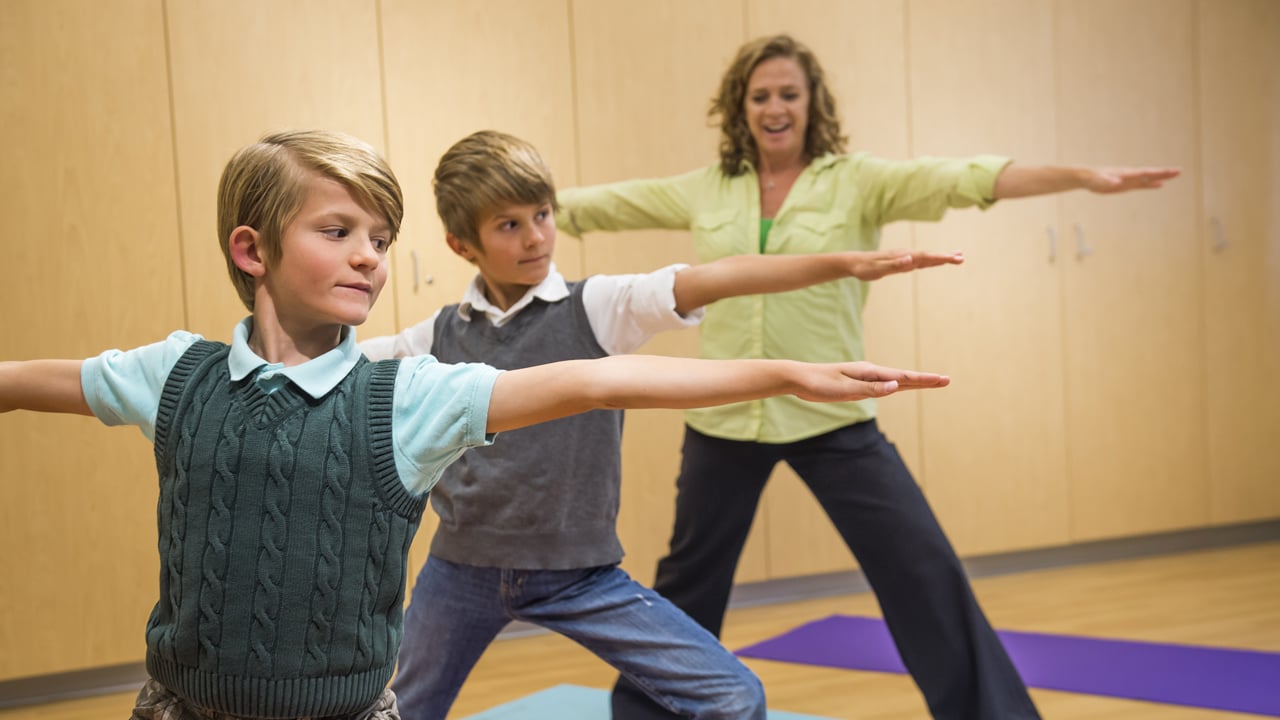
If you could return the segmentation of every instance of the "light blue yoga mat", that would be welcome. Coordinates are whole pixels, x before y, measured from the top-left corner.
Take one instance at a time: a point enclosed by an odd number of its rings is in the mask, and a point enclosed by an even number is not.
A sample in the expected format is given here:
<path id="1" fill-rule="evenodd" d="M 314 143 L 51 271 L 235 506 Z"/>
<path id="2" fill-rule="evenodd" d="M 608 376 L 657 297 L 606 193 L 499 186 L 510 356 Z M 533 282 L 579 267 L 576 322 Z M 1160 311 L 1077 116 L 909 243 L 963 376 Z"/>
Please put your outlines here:
<path id="1" fill-rule="evenodd" d="M 605 690 L 562 684 L 468 717 L 466 720 L 609 720 L 610 714 L 609 691 Z M 769 710 L 769 720 L 829 720 L 818 716 L 805 715 Z"/>

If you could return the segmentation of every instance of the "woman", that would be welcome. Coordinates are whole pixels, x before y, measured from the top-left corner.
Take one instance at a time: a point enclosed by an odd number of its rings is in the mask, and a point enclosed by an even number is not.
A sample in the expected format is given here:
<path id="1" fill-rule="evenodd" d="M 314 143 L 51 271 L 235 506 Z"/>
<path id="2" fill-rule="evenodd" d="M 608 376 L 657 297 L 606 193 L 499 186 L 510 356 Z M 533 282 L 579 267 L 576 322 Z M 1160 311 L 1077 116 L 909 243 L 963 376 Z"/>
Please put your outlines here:
<path id="1" fill-rule="evenodd" d="M 1034 718 L 1039 716 L 1021 680 L 976 601 L 962 567 L 924 497 L 895 450 L 876 427 L 873 401 L 820 406 L 787 399 L 773 399 L 688 412 L 674 528 L 668 556 L 660 561 L 654 588 L 718 635 L 737 564 L 766 481 L 777 462 L 787 462 L 812 491 L 859 562 L 878 599 L 903 661 L 921 689 L 933 716 L 940 718 Z M 937 220 L 950 208 L 990 206 L 994 201 L 1084 188 L 1100 194 L 1157 187 L 1180 172 L 1176 169 L 1094 169 L 1065 167 L 1024 167 L 998 156 L 889 162 L 862 154 L 846 154 L 833 100 L 816 57 L 805 46 L 782 34 L 745 44 L 725 74 L 710 113 L 721 125 L 720 163 L 684 175 L 562 191 L 557 222 L 567 232 L 656 228 L 691 230 L 702 262 L 742 253 L 802 253 L 876 249 L 881 225 L 896 220 Z M 763 300 L 758 296 L 723 300 L 707 308 L 701 332 L 703 357 L 784 357 L 814 361 L 863 357 L 861 316 L 868 285 L 857 280 L 843 280 Z M 670 717 L 621 678 L 612 698 L 615 719 Z"/>

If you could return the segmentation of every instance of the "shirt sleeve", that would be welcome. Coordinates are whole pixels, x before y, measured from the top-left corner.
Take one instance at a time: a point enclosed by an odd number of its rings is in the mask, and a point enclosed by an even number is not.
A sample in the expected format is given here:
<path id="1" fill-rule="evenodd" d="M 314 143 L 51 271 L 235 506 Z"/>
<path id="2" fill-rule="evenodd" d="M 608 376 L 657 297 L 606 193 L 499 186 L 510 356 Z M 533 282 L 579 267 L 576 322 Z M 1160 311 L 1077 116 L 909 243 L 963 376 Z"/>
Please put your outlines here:
<path id="1" fill-rule="evenodd" d="M 166 340 L 127 351 L 112 349 L 85 361 L 81 369 L 81 382 L 87 404 L 98 419 L 108 426 L 132 424 L 138 426 L 147 439 L 153 441 L 159 403 L 168 375 L 181 357 L 201 336 L 184 331 L 175 331 Z"/>
<path id="2" fill-rule="evenodd" d="M 697 188 L 705 181 L 706 169 L 668 178 L 633 180 L 587 187 L 564 189 L 557 194 L 556 222 L 558 229 L 575 237 L 591 231 L 611 231 L 649 229 L 688 229 L 692 218 L 692 206 Z"/>
<path id="3" fill-rule="evenodd" d="M 402 358 L 430 354 L 433 346 L 434 326 L 441 310 L 438 310 L 427 319 L 395 335 L 376 337 L 359 343 L 360 350 L 372 361 L 396 358 Z"/>
<path id="4" fill-rule="evenodd" d="M 494 384 L 501 371 L 480 363 L 454 364 L 439 363 L 432 355 L 411 357 L 401 360 L 396 378 L 393 408 L 393 442 L 397 469 L 405 486 L 415 494 L 427 493 L 438 481 L 444 469 L 468 448 L 491 444 L 496 436 L 486 432 L 488 410 Z"/>
<path id="5" fill-rule="evenodd" d="M 583 302 L 590 326 L 601 347 L 610 354 L 621 354 L 633 352 L 659 332 L 695 326 L 701 322 L 705 311 L 700 307 L 685 317 L 675 311 L 674 283 L 676 274 L 689 266 L 684 264 L 674 264 L 648 274 L 598 275 L 587 279 L 583 291 Z"/>
<path id="6" fill-rule="evenodd" d="M 944 158 L 924 157 L 902 162 L 888 161 L 863 155 L 851 165 L 857 190 L 863 199 L 863 212 L 869 222 L 877 225 L 900 220 L 934 221 L 940 219 L 948 209 L 976 206 L 984 210 L 994 204 L 994 186 L 997 176 L 1011 160 L 1006 157 L 985 155 L 968 158 Z"/>

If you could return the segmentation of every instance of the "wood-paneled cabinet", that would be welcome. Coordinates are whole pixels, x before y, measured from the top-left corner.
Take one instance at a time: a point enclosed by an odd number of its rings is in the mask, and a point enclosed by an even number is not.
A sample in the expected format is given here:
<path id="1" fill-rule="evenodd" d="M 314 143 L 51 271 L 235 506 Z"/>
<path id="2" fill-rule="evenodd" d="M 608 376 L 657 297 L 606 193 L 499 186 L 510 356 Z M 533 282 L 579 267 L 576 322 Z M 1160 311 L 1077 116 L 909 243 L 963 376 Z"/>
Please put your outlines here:
<path id="1" fill-rule="evenodd" d="M 1059 196 L 1060 215 L 1069 241 L 1063 295 L 1066 383 L 1066 428 L 1072 540 L 1081 541 L 1194 527 L 1208 522 L 1203 331 L 1198 318 L 1203 297 L 1199 240 L 1199 158 L 1194 54 L 1195 10 L 1192 0 L 1059 0 L 1054 7 L 1059 157 L 1081 165 L 1173 165 L 1182 167 L 1184 175 L 1158 191 L 1105 199 L 1080 191 Z"/>
<path id="2" fill-rule="evenodd" d="M 535 144 L 560 185 L 572 185 L 576 176 L 568 7 L 564 0 L 506 0 L 482 3 L 420 2 L 413 0 L 389 0 L 382 3 L 381 24 L 384 65 L 389 159 L 405 192 L 407 212 L 401 235 L 394 248 L 395 286 L 401 329 L 423 322 L 442 306 L 459 302 L 477 270 L 449 250 L 435 205 L 431 179 L 439 159 L 451 145 L 476 130 L 492 129 L 510 133 Z M 426 558 L 438 519 L 434 512 L 426 512 L 410 555 L 411 583 Z M 558 269 L 570 280 L 581 276 L 580 242 L 561 235 L 554 256 Z M 502 14 L 503 23 L 492 23 L 494 13 Z"/>
<path id="3" fill-rule="evenodd" d="M 0 113 L 5 138 L 0 141 L 0 195 L 6 227 L 3 241 L 7 282 L 0 284 L 0 359 L 91 357 L 109 348 L 127 348 L 160 340 L 183 324 L 181 262 L 161 3 L 123 2 L 101 5 L 68 0 L 11 0 L 0 5 Z M 13 413 L 0 418 L 0 680 L 135 661 L 142 656 L 144 627 L 156 594 L 155 466 L 150 444 L 133 428 L 107 428 L 94 418 Z"/>
<path id="4" fill-rule="evenodd" d="M 177 152 L 177 184 L 180 190 L 185 289 L 189 328 L 210 338 L 229 342 L 234 324 L 248 314 L 230 284 L 216 233 L 216 189 L 223 168 L 234 151 L 273 130 L 322 128 L 350 133 L 386 153 L 376 0 L 287 0 L 262 4 L 253 0 L 185 0 L 166 4 L 168 52 L 173 91 L 174 145 Z M 393 277 L 359 333 L 363 337 L 392 332 L 396 327 Z"/>
<path id="5" fill-rule="evenodd" d="M 987 211 L 954 210 L 939 222 L 912 225 L 920 249 L 938 252 L 964 250 L 967 264 L 918 272 L 920 368 L 951 374 L 954 383 L 944 390 L 921 393 L 926 491 L 942 524 L 961 554 L 976 554 L 1066 543 L 1069 539 L 1064 424 L 1062 272 L 1071 259 L 1060 242 L 1062 230 L 1054 197 L 1001 202 Z M 943 0 L 912 0 L 909 20 L 913 154 L 954 157 L 996 152 L 1029 164 L 1052 163 L 1058 158 L 1052 6 L 1050 1 L 992 0 L 958 3 Z"/>
<path id="6" fill-rule="evenodd" d="M 1271 0 L 1202 0 L 1199 4 L 1200 149 L 1203 166 L 1203 204 L 1198 233 L 1205 294 L 1199 319 L 1204 329 L 1211 521 L 1219 524 L 1280 516 L 1280 458 L 1273 445 L 1280 426 L 1280 4 Z"/>
<path id="7" fill-rule="evenodd" d="M 692 3 L 673 0 L 643 3 L 617 2 L 573 3 L 574 63 L 580 183 L 585 185 L 682 173 L 713 162 L 717 135 L 701 121 L 720 73 L 743 38 L 741 4 L 727 0 Z M 681 412 L 648 410 L 628 413 L 625 424 L 619 533 L 627 554 L 622 565 L 641 582 L 652 582 L 657 560 L 665 554 L 674 516 L 674 481 L 678 472 L 683 424 Z M 683 232 L 640 231 L 593 234 L 583 241 L 583 274 L 646 272 L 674 262 L 697 263 L 690 238 Z M 638 352 L 687 356 L 698 354 L 696 329 L 659 334 Z M 756 534 L 739 568 L 739 579 L 754 580 L 767 577 L 762 538 Z"/>
<path id="8" fill-rule="evenodd" d="M 1195 199 L 1199 184 L 1195 115 L 1195 67 L 1187 52 L 1195 28 L 1191 2 L 912 3 L 912 105 L 917 155 L 971 153 L 986 149 L 1012 155 L 1020 162 L 1086 165 L 1176 165 L 1184 175 L 1158 192 L 1106 197 L 1084 192 L 1001 203 L 985 217 L 955 214 L 942 224 L 916 227 L 921 247 L 943 250 L 954 237 L 970 236 L 977 247 L 961 272 L 921 274 L 921 364 L 954 373 L 955 386 L 923 397 L 929 495 L 962 554 L 994 552 L 1190 527 L 1208 522 L 1200 323 L 1195 321 L 1201 298 Z"/>
<path id="9" fill-rule="evenodd" d="M 966 251 L 967 263 L 876 282 L 866 317 L 868 357 L 880 363 L 950 373 L 952 388 L 885 399 L 880 416 L 962 554 L 971 555 L 1280 517 L 1280 459 L 1271 447 L 1280 414 L 1280 5 L 1271 0 L 738 0 L 415 2 L 411 0 L 124 0 L 102 5 L 75 0 L 7 0 L 0 5 L 1 202 L 8 220 L 0 359 L 80 357 L 154 341 L 180 326 L 223 340 L 243 314 L 215 244 L 214 187 L 231 151 L 273 129 L 320 126 L 351 132 L 387 154 L 405 189 L 407 214 L 387 289 L 361 337 L 405 328 L 459 297 L 475 271 L 447 251 L 434 209 L 430 177 L 443 150 L 481 127 L 509 131 L 537 144 L 563 187 L 685 172 L 714 162 L 718 131 L 702 122 L 722 72 L 744 39 L 788 30 L 819 53 L 837 96 L 850 147 L 888 158 L 997 152 L 1031 163 L 1179 165 L 1185 172 L 1161 191 L 1106 198 L 1084 192 L 1000 203 L 988 212 L 954 211 L 941 223 L 891 224 L 884 246 Z M 154 459 L 146 439 L 87 418 L 0 415 L 0 680 L 141 661 L 145 616 L 156 599 Z M 643 411 L 627 417 L 620 530 L 630 572 L 648 582 L 670 534 L 682 422 L 679 412 Z M 853 559 L 812 498 L 788 469 L 777 471 L 739 569 L 739 582 L 849 569 Z M 643 232 L 560 240 L 556 263 L 567 277 L 644 271 L 697 257 L 685 233 Z M 658 336 L 643 352 L 697 355 L 696 330 Z M 432 528 L 428 518 L 412 557 L 421 562 Z"/>

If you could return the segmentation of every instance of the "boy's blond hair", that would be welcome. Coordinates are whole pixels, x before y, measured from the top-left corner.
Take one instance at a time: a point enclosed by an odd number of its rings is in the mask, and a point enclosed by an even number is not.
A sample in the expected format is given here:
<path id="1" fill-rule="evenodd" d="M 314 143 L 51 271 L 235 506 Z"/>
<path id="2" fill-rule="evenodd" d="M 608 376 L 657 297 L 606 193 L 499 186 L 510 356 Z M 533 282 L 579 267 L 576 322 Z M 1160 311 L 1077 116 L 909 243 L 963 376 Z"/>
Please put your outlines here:
<path id="1" fill-rule="evenodd" d="M 555 186 L 549 169 L 535 148 L 528 142 L 498 131 L 484 130 L 472 134 L 455 143 L 442 157 L 435 171 L 433 183 L 437 210 L 446 231 L 466 243 L 479 248 L 479 224 L 483 217 L 513 204 L 538 205 L 548 203 L 557 210 Z"/>
<path id="2" fill-rule="evenodd" d="M 225 166 L 218 188 L 218 238 L 232 282 L 241 300 L 251 312 L 254 308 L 255 279 L 237 267 L 232 259 L 228 243 L 232 231 L 239 226 L 249 226 L 258 232 L 265 262 L 270 266 L 280 260 L 282 234 L 304 203 L 310 180 L 316 175 L 333 180 L 343 185 L 363 209 L 383 219 L 390 227 L 390 241 L 394 241 L 400 227 L 404 210 L 401 188 L 389 165 L 370 145 L 349 135 L 325 130 L 302 130 L 272 133 L 238 151 Z"/>

